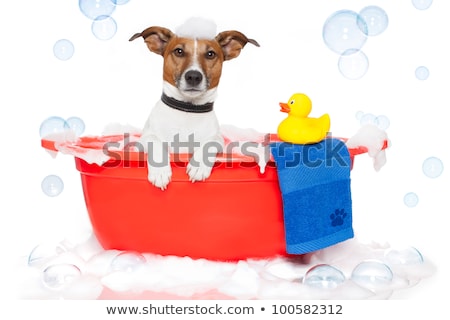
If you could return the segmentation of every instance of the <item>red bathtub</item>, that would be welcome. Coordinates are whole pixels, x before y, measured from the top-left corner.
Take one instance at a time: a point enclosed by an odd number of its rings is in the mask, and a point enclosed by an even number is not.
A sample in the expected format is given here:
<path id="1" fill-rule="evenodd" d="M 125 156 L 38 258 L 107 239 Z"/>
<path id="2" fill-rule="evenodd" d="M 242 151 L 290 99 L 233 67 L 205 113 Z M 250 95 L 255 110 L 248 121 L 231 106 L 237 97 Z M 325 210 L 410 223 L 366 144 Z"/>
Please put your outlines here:
<path id="1" fill-rule="evenodd" d="M 148 183 L 146 155 L 139 152 L 114 151 L 109 153 L 110 159 L 101 165 L 91 164 L 75 156 L 76 169 L 80 172 L 86 205 L 95 235 L 102 246 L 106 249 L 128 250 L 166 255 L 185 256 L 225 261 L 252 258 L 265 258 L 277 256 L 286 256 L 283 220 L 282 202 L 275 165 L 269 160 L 263 175 L 253 158 L 241 155 L 220 155 L 209 179 L 204 182 L 190 182 L 186 173 L 188 155 L 179 155 L 171 162 L 173 173 L 171 182 L 167 190 L 163 191 Z M 74 143 L 70 143 L 68 147 L 78 151 L 97 150 L 104 148 L 105 143 L 122 139 L 124 136 L 103 136 L 101 137 L 83 137 Z M 42 146 L 49 150 L 60 150 L 53 141 L 42 140 Z M 367 151 L 364 147 L 349 150 L 352 157 Z"/>

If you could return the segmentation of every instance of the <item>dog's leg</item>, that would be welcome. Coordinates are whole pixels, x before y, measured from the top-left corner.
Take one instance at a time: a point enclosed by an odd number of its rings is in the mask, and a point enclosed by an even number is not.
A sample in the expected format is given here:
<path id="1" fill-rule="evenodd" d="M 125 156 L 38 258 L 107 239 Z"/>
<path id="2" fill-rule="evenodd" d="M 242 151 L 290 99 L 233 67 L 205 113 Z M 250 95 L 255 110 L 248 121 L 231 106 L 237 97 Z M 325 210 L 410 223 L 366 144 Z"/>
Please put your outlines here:
<path id="1" fill-rule="evenodd" d="M 209 177 L 216 160 L 217 153 L 222 152 L 224 147 L 224 143 L 223 138 L 220 134 L 218 134 L 200 145 L 194 152 L 192 158 L 191 158 L 187 167 L 187 174 L 189 175 L 190 181 L 194 182 L 197 181 L 203 181 Z"/>
<path id="2" fill-rule="evenodd" d="M 161 189 L 161 190 L 165 190 L 171 179 L 172 173 L 170 162 L 170 152 L 169 147 L 167 142 L 163 142 L 154 136 L 150 137 L 146 137 L 147 145 L 145 146 L 148 156 L 147 155 L 148 171 L 148 180 L 155 186 Z"/>

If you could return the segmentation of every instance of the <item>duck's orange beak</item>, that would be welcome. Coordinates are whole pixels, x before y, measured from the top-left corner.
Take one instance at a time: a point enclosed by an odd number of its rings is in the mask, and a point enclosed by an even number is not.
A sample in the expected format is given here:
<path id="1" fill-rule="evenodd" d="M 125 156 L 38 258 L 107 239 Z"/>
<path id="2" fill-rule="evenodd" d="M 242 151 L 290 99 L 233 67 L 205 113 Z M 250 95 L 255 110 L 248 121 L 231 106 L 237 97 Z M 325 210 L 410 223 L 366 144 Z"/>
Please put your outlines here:
<path id="1" fill-rule="evenodd" d="M 290 108 L 287 103 L 284 103 L 280 102 L 279 104 L 281 108 L 280 111 L 283 112 L 288 113 L 290 112 Z"/>

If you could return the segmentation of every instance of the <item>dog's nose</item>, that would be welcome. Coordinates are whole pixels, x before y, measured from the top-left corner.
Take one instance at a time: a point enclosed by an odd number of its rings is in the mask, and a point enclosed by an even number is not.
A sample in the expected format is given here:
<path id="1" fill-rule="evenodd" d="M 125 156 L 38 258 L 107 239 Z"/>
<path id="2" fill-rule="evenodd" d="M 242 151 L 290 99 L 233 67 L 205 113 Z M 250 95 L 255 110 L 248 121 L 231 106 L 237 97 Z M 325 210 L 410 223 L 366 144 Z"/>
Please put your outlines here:
<path id="1" fill-rule="evenodd" d="M 203 78 L 202 74 L 198 71 L 194 70 L 189 70 L 191 71 L 186 72 L 185 77 L 186 82 L 190 85 L 192 86 L 196 86 L 200 84 Z"/>

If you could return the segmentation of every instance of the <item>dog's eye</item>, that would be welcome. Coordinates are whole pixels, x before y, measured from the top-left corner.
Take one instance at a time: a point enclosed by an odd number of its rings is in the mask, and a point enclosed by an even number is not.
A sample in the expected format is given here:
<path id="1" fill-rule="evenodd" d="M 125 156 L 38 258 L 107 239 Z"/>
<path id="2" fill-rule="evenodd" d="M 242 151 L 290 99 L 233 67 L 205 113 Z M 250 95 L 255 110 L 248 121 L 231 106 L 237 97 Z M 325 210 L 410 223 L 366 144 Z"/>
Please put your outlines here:
<path id="1" fill-rule="evenodd" d="M 211 50 L 207 52 L 206 51 L 205 57 L 208 59 L 214 59 L 216 55 L 216 52 L 215 52 Z"/>
<path id="2" fill-rule="evenodd" d="M 173 51 L 176 56 L 179 57 L 183 57 L 184 55 L 184 50 L 181 48 L 175 48 L 177 49 L 173 49 L 175 50 Z"/>

